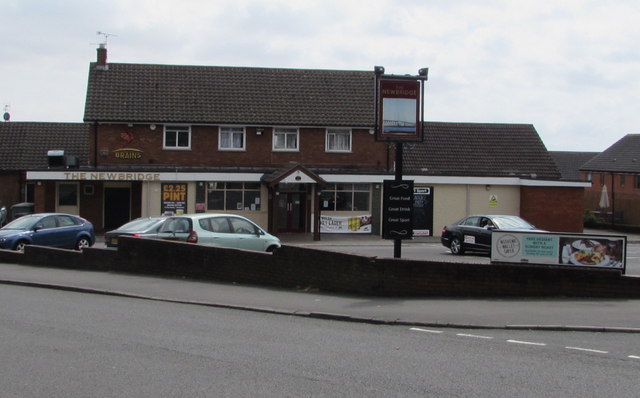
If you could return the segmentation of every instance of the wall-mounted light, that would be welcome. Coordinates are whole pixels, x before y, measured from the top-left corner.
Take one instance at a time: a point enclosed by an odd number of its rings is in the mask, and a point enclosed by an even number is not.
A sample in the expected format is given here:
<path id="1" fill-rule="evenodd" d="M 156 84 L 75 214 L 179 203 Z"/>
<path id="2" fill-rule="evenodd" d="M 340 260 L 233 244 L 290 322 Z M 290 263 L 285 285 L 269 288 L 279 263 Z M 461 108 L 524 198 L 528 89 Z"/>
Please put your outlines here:
<path id="1" fill-rule="evenodd" d="M 426 80 L 428 78 L 428 74 L 429 68 L 422 68 L 418 70 L 418 75 L 422 77 Z"/>
<path id="2" fill-rule="evenodd" d="M 486 185 L 485 188 L 488 192 L 489 191 L 491 190 L 491 185 Z"/>
<path id="3" fill-rule="evenodd" d="M 383 75 L 385 72 L 385 68 L 382 66 L 374 66 L 374 71 L 376 75 Z"/>
<path id="4" fill-rule="evenodd" d="M 108 150 L 109 149 L 104 148 L 100 149 L 100 155 L 103 156 L 107 156 L 109 152 Z"/>
<path id="5" fill-rule="evenodd" d="M 258 128 L 256 131 L 256 135 L 261 136 L 264 134 L 264 129 L 262 128 Z"/>
<path id="6" fill-rule="evenodd" d="M 155 124 L 151 124 L 150 126 L 150 130 L 154 131 L 155 129 L 156 131 L 156 126 Z"/>

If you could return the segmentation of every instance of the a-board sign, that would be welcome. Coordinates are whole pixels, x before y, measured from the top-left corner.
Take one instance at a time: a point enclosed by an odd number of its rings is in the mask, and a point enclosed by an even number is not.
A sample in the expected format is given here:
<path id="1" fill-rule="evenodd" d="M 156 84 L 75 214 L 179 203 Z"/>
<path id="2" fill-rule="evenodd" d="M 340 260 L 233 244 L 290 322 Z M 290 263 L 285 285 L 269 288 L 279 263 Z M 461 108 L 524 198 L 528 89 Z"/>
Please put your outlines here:
<path id="1" fill-rule="evenodd" d="M 414 189 L 412 180 L 404 180 L 400 181 L 390 180 L 384 180 L 383 207 L 383 239 L 396 239 L 400 240 L 413 238 L 413 201 Z"/>

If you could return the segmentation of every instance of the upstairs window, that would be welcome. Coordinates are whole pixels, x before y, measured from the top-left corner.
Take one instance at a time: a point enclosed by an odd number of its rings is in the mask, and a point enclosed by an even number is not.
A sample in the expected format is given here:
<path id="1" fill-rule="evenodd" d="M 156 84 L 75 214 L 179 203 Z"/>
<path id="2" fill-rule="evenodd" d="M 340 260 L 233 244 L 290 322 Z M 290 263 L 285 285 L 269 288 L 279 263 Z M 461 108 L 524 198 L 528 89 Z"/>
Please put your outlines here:
<path id="1" fill-rule="evenodd" d="M 164 133 L 164 149 L 183 149 L 187 150 L 190 149 L 191 142 L 190 139 L 190 126 L 186 126 L 166 125 Z"/>
<path id="2" fill-rule="evenodd" d="M 299 133 L 297 128 L 275 128 L 273 135 L 273 151 L 299 151 Z"/>
<path id="3" fill-rule="evenodd" d="M 326 145 L 325 147 L 327 152 L 351 152 L 351 129 L 327 129 L 326 138 Z"/>
<path id="4" fill-rule="evenodd" d="M 219 150 L 245 150 L 245 129 L 241 127 L 223 127 L 220 129 L 219 140 Z"/>

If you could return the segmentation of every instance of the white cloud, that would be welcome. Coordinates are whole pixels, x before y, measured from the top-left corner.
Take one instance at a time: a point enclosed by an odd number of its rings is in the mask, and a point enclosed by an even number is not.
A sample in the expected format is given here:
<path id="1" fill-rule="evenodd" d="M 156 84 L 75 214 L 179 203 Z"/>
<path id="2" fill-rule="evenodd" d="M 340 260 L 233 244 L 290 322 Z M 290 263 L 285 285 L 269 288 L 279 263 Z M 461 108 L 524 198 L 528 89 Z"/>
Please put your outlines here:
<path id="1" fill-rule="evenodd" d="M 0 57 L 0 106 L 10 102 L 13 120 L 82 121 L 88 64 L 94 60 L 98 30 L 117 35 L 109 38 L 109 62 L 187 64 L 372 70 L 374 65 L 384 65 L 388 74 L 415 74 L 420 67 L 430 67 L 426 116 L 428 120 L 527 123 L 534 124 L 548 148 L 556 150 L 602 150 L 627 133 L 640 131 L 639 97 L 640 35 L 640 3 L 621 0 L 602 1 L 574 0 L 560 2 L 540 1 L 393 1 L 389 0 L 304 2 L 296 0 L 215 0 L 184 0 L 178 3 L 164 0 L 71 1 L 61 2 L 26 0 L 5 2 L 0 33 L 5 40 Z"/>

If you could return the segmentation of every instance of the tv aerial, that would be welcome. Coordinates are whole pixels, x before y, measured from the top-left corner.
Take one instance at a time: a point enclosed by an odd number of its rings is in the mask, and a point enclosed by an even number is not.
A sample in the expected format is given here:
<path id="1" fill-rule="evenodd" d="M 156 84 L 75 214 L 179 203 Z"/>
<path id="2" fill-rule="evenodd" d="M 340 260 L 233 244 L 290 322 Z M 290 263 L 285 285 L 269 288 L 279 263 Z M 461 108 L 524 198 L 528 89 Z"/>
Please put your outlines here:
<path id="1" fill-rule="evenodd" d="M 108 38 L 111 37 L 117 37 L 117 35 L 104 32 L 100 31 L 97 31 L 96 34 L 104 37 L 104 41 L 103 43 L 106 47 L 108 40 Z"/>

